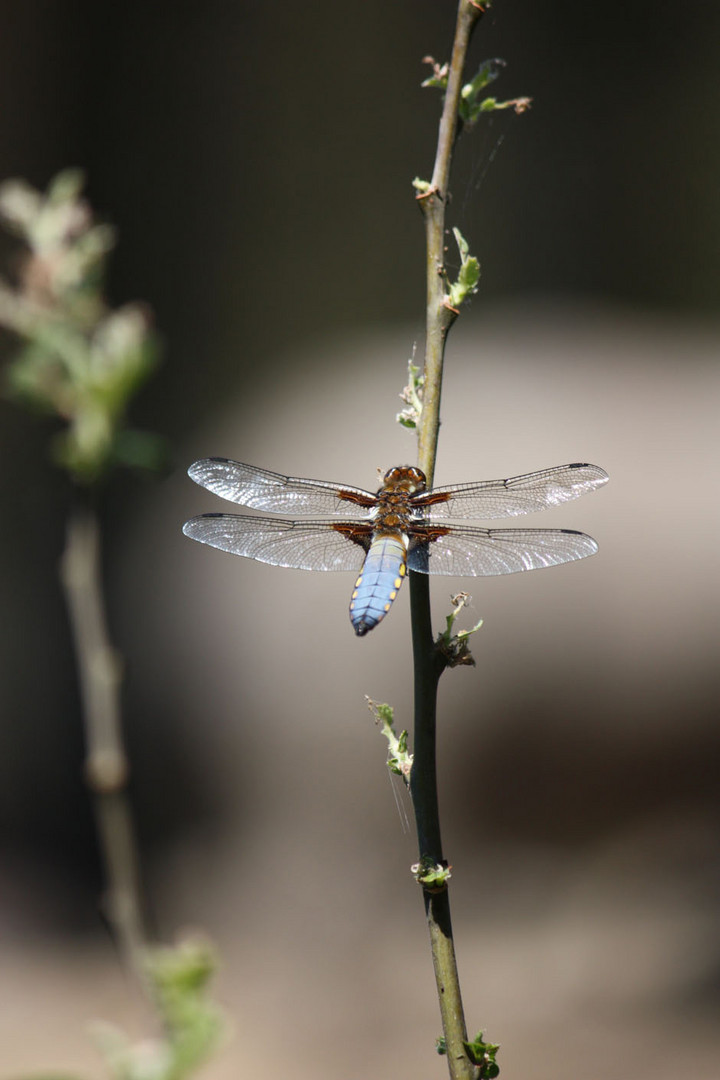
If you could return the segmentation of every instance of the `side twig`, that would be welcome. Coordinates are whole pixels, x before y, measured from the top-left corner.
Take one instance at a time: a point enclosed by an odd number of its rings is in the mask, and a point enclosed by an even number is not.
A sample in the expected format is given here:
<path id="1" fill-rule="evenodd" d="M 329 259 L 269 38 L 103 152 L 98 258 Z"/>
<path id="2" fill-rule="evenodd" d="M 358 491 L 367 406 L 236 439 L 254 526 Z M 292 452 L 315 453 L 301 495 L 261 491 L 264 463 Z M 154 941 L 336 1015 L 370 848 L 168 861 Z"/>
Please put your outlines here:
<path id="1" fill-rule="evenodd" d="M 102 581 L 99 525 L 95 512 L 83 508 L 72 513 L 68 523 L 66 545 L 61 564 L 61 577 L 70 619 L 80 683 L 86 739 L 85 778 L 93 798 L 100 847 L 105 865 L 107 886 L 106 913 L 124 959 L 142 979 L 146 939 L 142 920 L 135 838 L 131 812 L 127 797 L 128 762 L 123 742 L 120 708 L 121 662 L 110 641 L 104 609 Z"/>
<path id="2" fill-rule="evenodd" d="M 427 304 L 423 407 L 418 428 L 418 462 L 432 487 L 438 439 L 444 352 L 447 334 L 457 314 L 448 304 L 444 258 L 445 211 L 452 153 L 457 131 L 458 110 L 464 65 L 472 31 L 483 10 L 469 0 L 460 0 L 432 181 L 428 190 L 417 198 L 425 220 L 426 242 Z M 421 865 L 444 867 L 438 804 L 436 770 L 436 719 L 438 682 L 446 663 L 433 642 L 428 575 L 410 572 L 415 707 L 414 750 L 411 790 L 416 820 Z M 450 1076 L 454 1080 L 472 1080 L 478 1073 L 462 1047 L 467 1035 L 453 940 L 447 884 L 428 886 L 421 878 Z"/>

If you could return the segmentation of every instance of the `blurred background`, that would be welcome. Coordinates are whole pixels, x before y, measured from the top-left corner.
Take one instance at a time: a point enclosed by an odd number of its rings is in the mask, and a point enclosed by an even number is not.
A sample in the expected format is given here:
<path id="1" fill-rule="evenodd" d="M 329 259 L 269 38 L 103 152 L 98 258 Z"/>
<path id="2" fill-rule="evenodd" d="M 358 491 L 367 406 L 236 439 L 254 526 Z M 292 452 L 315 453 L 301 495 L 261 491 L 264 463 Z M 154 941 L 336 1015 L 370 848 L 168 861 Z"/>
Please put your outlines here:
<path id="1" fill-rule="evenodd" d="M 164 364 L 134 404 L 132 422 L 166 436 L 174 467 L 161 481 L 114 478 L 102 507 L 112 633 L 128 665 L 124 701 L 144 876 L 156 933 L 166 941 L 185 925 L 205 928 L 224 957 L 217 994 L 234 1023 L 235 1039 L 207 1068 L 208 1078 L 275 1075 L 279 1054 L 297 1077 L 445 1075 L 432 1053 L 439 1022 L 421 902 L 408 869 L 416 852 L 383 765 L 386 752 L 363 698 L 392 702 L 401 727 L 411 714 L 408 596 L 402 596 L 379 631 L 357 641 L 347 618 L 351 579 L 273 569 L 191 545 L 179 532 L 186 516 L 223 507 L 184 476 L 195 457 L 224 455 L 286 472 L 374 488 L 377 468 L 415 459 L 414 439 L 393 422 L 409 356 L 423 338 L 423 230 L 409 181 L 431 175 L 440 96 L 421 87 L 423 56 L 448 57 L 456 5 L 435 0 L 282 6 L 253 1 L 109 6 L 48 0 L 7 1 L 0 10 L 0 178 L 22 176 L 41 189 L 65 165 L 84 167 L 92 204 L 121 234 L 108 285 L 111 302 L 148 301 L 164 342 Z M 437 483 L 502 477 L 579 459 L 601 464 L 612 476 L 606 490 L 529 523 L 585 529 L 600 541 L 599 558 L 539 574 L 434 584 L 434 619 L 439 626 L 452 590 L 471 589 L 477 665 L 443 678 L 440 783 L 457 943 L 469 1027 L 500 1043 L 504 1077 L 717 1079 L 720 966 L 718 811 L 718 366 L 720 9 L 633 0 L 619 9 L 522 1 L 493 8 L 475 33 L 470 64 L 502 56 L 509 66 L 492 93 L 534 98 L 529 114 L 495 113 L 458 147 L 448 223 L 459 225 L 482 263 L 481 291 L 450 336 Z M 113 1019 L 141 1038 L 149 1021 L 120 968 L 100 912 L 102 873 L 82 771 L 82 736 L 76 678 L 57 570 L 71 490 L 46 455 L 52 426 L 2 402 L 3 483 L 0 778 L 0 1069 L 8 1078 L 55 1069 L 103 1075 L 85 1028 L 93 1017 Z"/>

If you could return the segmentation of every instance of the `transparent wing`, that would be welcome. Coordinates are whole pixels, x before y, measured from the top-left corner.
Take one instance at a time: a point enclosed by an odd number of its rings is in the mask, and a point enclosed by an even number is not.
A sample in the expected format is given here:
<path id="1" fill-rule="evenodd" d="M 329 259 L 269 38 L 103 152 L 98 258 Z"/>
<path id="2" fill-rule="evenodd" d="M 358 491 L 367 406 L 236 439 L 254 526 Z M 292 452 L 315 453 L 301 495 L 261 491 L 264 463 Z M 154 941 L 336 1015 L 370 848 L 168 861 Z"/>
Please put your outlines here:
<path id="1" fill-rule="evenodd" d="M 329 521 L 289 521 L 249 516 L 218 514 L 207 514 L 190 519 L 184 524 L 183 531 L 186 536 L 224 551 L 258 560 L 273 565 L 293 568 L 324 571 L 359 570 L 363 563 L 371 535 L 354 531 L 350 525 L 343 532 L 337 530 L 338 523 Z"/>
<path id="2" fill-rule="evenodd" d="M 196 483 L 226 500 L 255 509 L 290 515 L 323 514 L 337 515 L 354 520 L 367 519 L 369 507 L 373 507 L 377 501 L 372 494 L 361 489 L 317 481 L 285 476 L 268 470 L 222 458 L 207 458 L 194 463 L 187 472 Z"/>
<path id="3" fill-rule="evenodd" d="M 416 497 L 412 503 L 419 508 L 426 504 L 429 511 L 428 520 L 452 518 L 478 518 L 487 520 L 530 513 L 552 507 L 576 498 L 606 483 L 609 476 L 600 468 L 591 464 L 574 463 L 502 480 L 487 481 L 437 488 Z"/>
<path id="4" fill-rule="evenodd" d="M 447 534 L 439 536 L 427 544 L 412 540 L 408 556 L 408 566 L 412 570 L 433 574 L 460 576 L 492 576 L 546 567 L 584 558 L 597 553 L 598 545 L 592 537 L 574 530 L 514 529 L 487 530 L 468 526 L 453 526 Z"/>

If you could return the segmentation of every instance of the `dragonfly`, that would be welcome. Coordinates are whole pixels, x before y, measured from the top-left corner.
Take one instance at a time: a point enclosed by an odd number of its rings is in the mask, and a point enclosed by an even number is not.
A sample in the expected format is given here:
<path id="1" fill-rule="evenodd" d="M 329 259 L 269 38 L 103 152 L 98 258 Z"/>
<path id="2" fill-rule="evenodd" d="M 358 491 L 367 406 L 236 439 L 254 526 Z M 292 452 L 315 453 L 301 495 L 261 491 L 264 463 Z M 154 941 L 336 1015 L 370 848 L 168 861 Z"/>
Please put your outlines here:
<path id="1" fill-rule="evenodd" d="M 190 519 L 183 526 L 184 535 L 215 548 L 276 566 L 319 571 L 355 571 L 357 576 L 350 604 L 350 620 L 357 636 L 364 636 L 386 616 L 408 572 L 457 576 L 493 576 L 547 567 L 595 555 L 599 547 L 592 537 L 576 530 L 525 528 L 489 529 L 458 523 L 457 519 L 501 519 L 552 508 L 606 484 L 608 473 L 593 464 L 573 463 L 505 479 L 460 484 L 428 489 L 424 472 L 411 465 L 390 467 L 376 493 L 346 485 L 289 476 L 217 456 L 194 462 L 187 473 L 199 485 L 231 503 L 285 517 L 208 513 Z"/>

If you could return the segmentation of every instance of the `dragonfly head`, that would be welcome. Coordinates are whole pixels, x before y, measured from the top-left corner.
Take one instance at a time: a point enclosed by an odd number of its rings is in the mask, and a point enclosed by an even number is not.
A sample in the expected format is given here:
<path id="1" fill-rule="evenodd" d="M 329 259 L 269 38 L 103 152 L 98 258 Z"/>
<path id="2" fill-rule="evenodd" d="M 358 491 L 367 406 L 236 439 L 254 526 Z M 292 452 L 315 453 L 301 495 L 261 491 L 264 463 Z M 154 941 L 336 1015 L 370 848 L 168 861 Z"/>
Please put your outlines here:
<path id="1" fill-rule="evenodd" d="M 392 467 L 384 474 L 382 491 L 407 494 L 408 495 L 416 494 L 425 491 L 427 487 L 426 476 L 418 467 L 406 465 Z"/>

